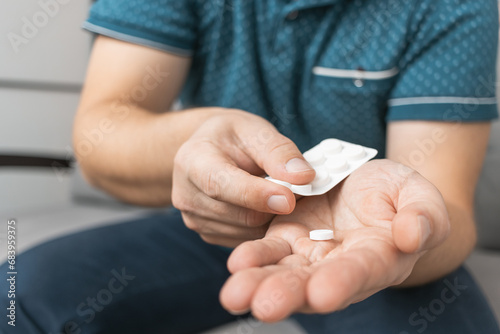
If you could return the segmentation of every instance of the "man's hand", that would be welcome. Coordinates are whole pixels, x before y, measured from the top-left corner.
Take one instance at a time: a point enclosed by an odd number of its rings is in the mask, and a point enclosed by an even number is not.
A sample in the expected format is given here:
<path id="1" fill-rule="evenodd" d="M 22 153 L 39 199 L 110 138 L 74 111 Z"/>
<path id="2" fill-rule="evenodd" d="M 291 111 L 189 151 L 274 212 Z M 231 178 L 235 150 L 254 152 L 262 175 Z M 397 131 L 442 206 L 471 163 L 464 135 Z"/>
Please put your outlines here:
<path id="1" fill-rule="evenodd" d="M 244 243 L 235 249 L 228 261 L 229 270 L 233 273 L 221 291 L 221 301 L 225 308 L 235 313 L 251 310 L 254 316 L 263 321 L 278 321 L 297 311 L 322 313 L 335 311 L 362 300 L 382 289 L 402 283 L 410 274 L 416 262 L 426 251 L 440 245 L 449 234 L 449 219 L 443 198 L 437 188 L 415 171 L 389 160 L 376 160 L 363 165 L 342 183 L 325 195 L 300 199 L 293 213 L 287 216 L 279 216 L 273 219 L 264 239 Z M 334 229 L 334 241 L 313 241 L 309 239 L 309 231 L 315 229 Z"/>
<path id="2" fill-rule="evenodd" d="M 295 209 L 295 196 L 289 189 L 276 184 L 262 178 L 264 174 L 295 184 L 303 184 L 311 182 L 314 178 L 315 173 L 292 141 L 280 134 L 272 124 L 258 116 L 237 110 L 230 110 L 206 120 L 191 137 L 181 147 L 175 157 L 173 175 L 172 201 L 174 206 L 182 211 L 182 215 L 186 226 L 198 232 L 206 242 L 233 247 L 245 241 L 263 237 L 272 218 L 277 214 L 289 214 Z"/>

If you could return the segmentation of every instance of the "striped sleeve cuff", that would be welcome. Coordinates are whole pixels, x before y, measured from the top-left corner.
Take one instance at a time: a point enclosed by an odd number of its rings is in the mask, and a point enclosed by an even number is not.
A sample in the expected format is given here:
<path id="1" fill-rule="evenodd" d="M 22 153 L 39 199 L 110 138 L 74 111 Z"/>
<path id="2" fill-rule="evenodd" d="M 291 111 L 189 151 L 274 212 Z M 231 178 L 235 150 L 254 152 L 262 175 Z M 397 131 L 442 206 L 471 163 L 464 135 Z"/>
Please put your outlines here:
<path id="1" fill-rule="evenodd" d="M 163 39 L 156 36 L 144 33 L 139 34 L 136 30 L 129 30 L 123 27 L 116 27 L 109 23 L 97 22 L 89 19 L 89 20 L 83 23 L 82 28 L 94 33 L 131 43 L 145 46 L 175 54 L 181 56 L 190 57 L 194 52 L 180 43 Z"/>
<path id="2" fill-rule="evenodd" d="M 409 98 L 396 98 L 388 101 L 388 111 L 386 119 L 388 122 L 402 120 L 425 120 L 455 122 L 468 122 L 492 120 L 498 117 L 497 100 L 495 97 L 484 97 L 480 98 L 472 97 L 411 97 Z"/>

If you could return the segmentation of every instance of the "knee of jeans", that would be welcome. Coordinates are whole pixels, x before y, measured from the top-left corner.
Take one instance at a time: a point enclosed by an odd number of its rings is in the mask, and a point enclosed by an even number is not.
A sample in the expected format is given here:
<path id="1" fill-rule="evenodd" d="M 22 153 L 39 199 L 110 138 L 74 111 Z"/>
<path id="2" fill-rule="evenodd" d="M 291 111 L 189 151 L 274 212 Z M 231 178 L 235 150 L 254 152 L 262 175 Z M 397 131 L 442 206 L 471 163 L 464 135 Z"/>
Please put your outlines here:
<path id="1" fill-rule="evenodd" d="M 84 333 L 81 327 L 82 320 L 78 318 L 77 313 L 78 300 L 82 299 L 78 295 L 78 283 L 72 284 L 72 280 L 53 258 L 40 255 L 48 255 L 30 251 L 24 254 L 20 254 L 16 260 L 15 274 L 7 274 L 7 279 L 0 282 L 0 305 L 9 305 L 12 310 L 7 310 L 8 314 L 12 311 L 14 323 L 10 324 L 0 323 L 0 333 L 5 327 L 5 333 L 40 334 L 75 334 Z M 7 273 L 12 272 L 7 262 L 0 266 L 0 272 Z"/>
<path id="2" fill-rule="evenodd" d="M 0 266 L 0 272 L 6 275 L 6 279 L 0 280 L 0 305 L 6 308 L 6 315 L 7 321 L 0 321 L 0 332 L 4 333 L 43 334 L 48 334 L 49 332 L 43 330 L 43 324 L 38 321 L 43 319 L 32 309 L 38 308 L 39 301 L 37 292 L 40 291 L 33 286 L 24 284 L 23 276 L 34 274 L 30 272 L 25 272 L 21 275 L 16 262 L 16 267 L 12 268 L 9 263 L 5 263 Z"/>

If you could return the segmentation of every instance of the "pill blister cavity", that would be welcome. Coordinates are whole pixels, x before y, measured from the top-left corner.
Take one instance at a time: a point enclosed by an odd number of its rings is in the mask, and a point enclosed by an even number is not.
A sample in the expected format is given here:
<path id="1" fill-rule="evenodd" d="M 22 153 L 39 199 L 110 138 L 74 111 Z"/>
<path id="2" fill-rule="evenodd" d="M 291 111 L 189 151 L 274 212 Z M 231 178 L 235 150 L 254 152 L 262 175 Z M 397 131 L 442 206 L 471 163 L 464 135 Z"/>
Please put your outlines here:
<path id="1" fill-rule="evenodd" d="M 340 157 L 332 157 L 327 159 L 325 163 L 326 167 L 330 172 L 335 173 L 342 173 L 348 170 L 349 168 L 348 162 L 344 159 Z"/>
<path id="2" fill-rule="evenodd" d="M 312 184 L 308 184 L 304 185 L 291 185 L 291 188 L 292 192 L 303 193 L 310 193 L 312 190 Z"/>
<path id="3" fill-rule="evenodd" d="M 312 183 L 312 186 L 315 187 L 322 187 L 326 185 L 330 182 L 330 178 L 329 173 L 325 170 L 317 170 L 316 172 L 316 176 Z"/>
<path id="4" fill-rule="evenodd" d="M 268 176 L 267 178 L 276 183 L 288 187 L 296 194 L 304 196 L 310 196 L 321 195 L 332 189 L 355 170 L 376 156 L 377 150 L 371 148 L 358 145 L 333 138 L 323 140 L 323 141 L 303 154 L 305 159 L 312 165 L 316 172 L 316 177 L 310 184 L 304 185 L 294 185 L 287 182 L 272 179 Z"/>
<path id="5" fill-rule="evenodd" d="M 284 186 L 288 188 L 291 188 L 291 184 L 287 182 L 278 180 L 268 177 L 266 179 L 274 183 Z"/>
<path id="6" fill-rule="evenodd" d="M 359 160 L 365 157 L 366 155 L 365 149 L 361 146 L 357 145 L 351 145 L 353 146 L 345 147 L 342 152 L 346 159 L 350 161 L 354 161 Z"/>
<path id="7" fill-rule="evenodd" d="M 304 157 L 313 167 L 322 165 L 325 161 L 326 160 L 321 150 L 311 150 L 305 153 L 304 152 Z"/>
<path id="8" fill-rule="evenodd" d="M 337 139 L 329 138 L 331 139 L 326 139 L 321 142 L 320 146 L 322 150 L 327 157 L 341 153 L 342 151 L 343 146 L 341 142 Z"/>

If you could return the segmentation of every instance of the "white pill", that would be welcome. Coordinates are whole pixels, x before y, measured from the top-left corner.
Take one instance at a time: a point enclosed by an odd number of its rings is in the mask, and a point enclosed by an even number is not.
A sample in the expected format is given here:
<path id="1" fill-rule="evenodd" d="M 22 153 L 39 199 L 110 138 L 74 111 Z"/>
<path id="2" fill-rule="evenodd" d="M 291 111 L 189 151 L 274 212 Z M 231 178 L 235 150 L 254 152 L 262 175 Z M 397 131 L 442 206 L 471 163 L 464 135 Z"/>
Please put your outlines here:
<path id="1" fill-rule="evenodd" d="M 312 185 L 314 187 L 322 187 L 326 185 L 330 182 L 330 177 L 328 172 L 324 170 L 317 170 L 316 173 L 315 179 L 313 180 Z"/>
<path id="2" fill-rule="evenodd" d="M 339 140 L 335 139 L 324 139 L 320 144 L 321 147 L 324 153 L 327 157 L 332 155 L 336 155 L 342 151 L 342 144 Z"/>
<path id="3" fill-rule="evenodd" d="M 287 182 L 273 179 L 268 176 L 266 178 L 273 182 L 286 187 L 296 194 L 304 196 L 315 196 L 324 194 L 338 184 L 355 170 L 377 155 L 377 150 L 336 139 L 331 138 L 324 140 L 319 144 L 304 153 L 304 157 L 312 166 L 316 172 L 316 177 L 310 184 L 304 185 L 293 185 Z"/>
<path id="4" fill-rule="evenodd" d="M 356 145 L 352 145 L 354 146 L 347 147 L 343 149 L 342 153 L 345 157 L 347 160 L 352 161 L 359 160 L 365 157 L 366 154 L 365 150 L 362 146 Z"/>
<path id="5" fill-rule="evenodd" d="M 320 229 L 318 230 L 314 230 L 310 231 L 309 235 L 311 240 L 319 241 L 326 240 L 332 240 L 334 237 L 333 230 L 324 229 Z"/>
<path id="6" fill-rule="evenodd" d="M 304 158 L 313 166 L 317 166 L 323 164 L 323 163 L 325 160 L 325 158 L 322 151 L 318 150 L 311 150 L 309 151 L 304 153 Z"/>
<path id="7" fill-rule="evenodd" d="M 274 183 L 284 186 L 288 188 L 291 188 L 291 184 L 287 182 L 274 179 L 270 177 L 266 177 L 266 179 Z"/>
<path id="8" fill-rule="evenodd" d="M 312 190 L 312 186 L 311 184 L 307 184 L 305 185 L 291 185 L 291 188 L 292 192 L 296 193 L 305 193 L 307 194 L 311 192 Z"/>
<path id="9" fill-rule="evenodd" d="M 327 159 L 325 164 L 328 170 L 329 171 L 333 173 L 341 173 L 346 171 L 350 168 L 346 160 L 340 157 L 333 157 Z"/>

